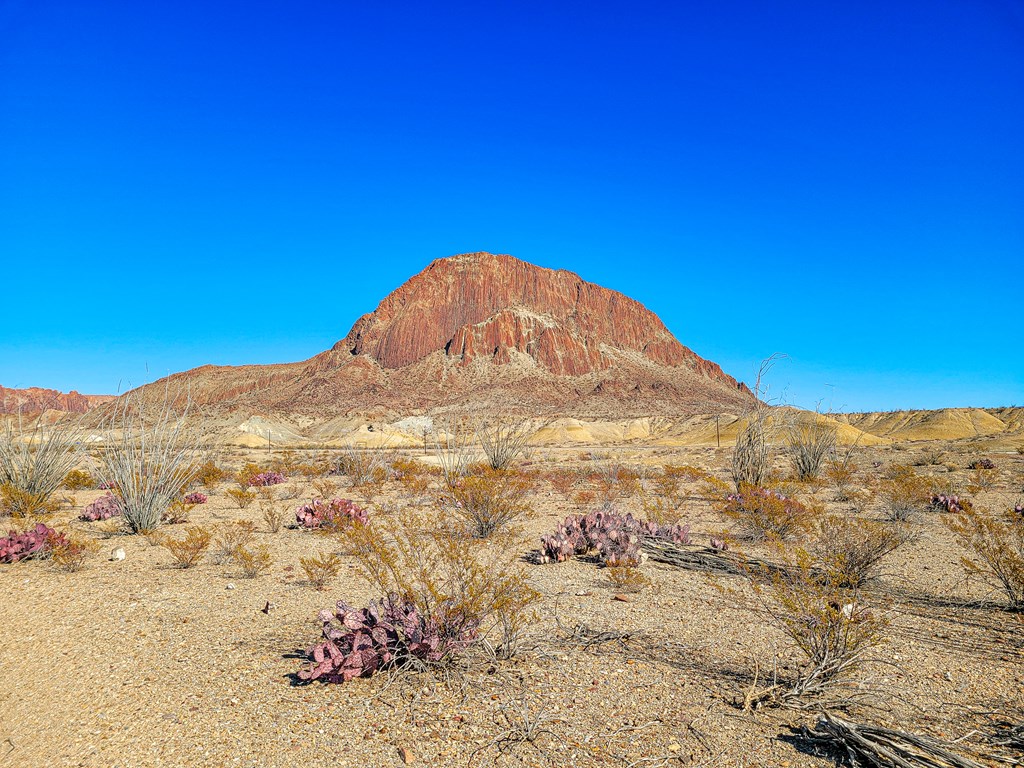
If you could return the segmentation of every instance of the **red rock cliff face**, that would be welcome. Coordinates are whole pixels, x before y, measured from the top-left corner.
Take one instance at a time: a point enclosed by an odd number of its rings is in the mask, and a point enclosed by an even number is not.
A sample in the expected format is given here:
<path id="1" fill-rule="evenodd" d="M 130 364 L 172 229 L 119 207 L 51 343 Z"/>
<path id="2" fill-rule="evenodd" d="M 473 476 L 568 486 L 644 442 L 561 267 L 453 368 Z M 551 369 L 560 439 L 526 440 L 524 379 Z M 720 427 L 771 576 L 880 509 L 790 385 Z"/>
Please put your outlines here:
<path id="1" fill-rule="evenodd" d="M 475 253 L 437 260 L 383 300 L 375 312 L 361 317 L 334 350 L 369 356 L 385 369 L 401 369 L 441 349 L 465 365 L 481 358 L 500 365 L 511 361 L 513 352 L 523 353 L 552 374 L 578 376 L 606 369 L 612 363 L 602 351 L 602 346 L 639 353 L 654 363 L 666 366 L 687 365 L 706 377 L 736 383 L 715 364 L 702 359 L 678 342 L 655 315 L 638 302 L 617 292 L 586 282 L 572 272 L 541 268 L 506 255 Z"/>
<path id="2" fill-rule="evenodd" d="M 83 395 L 73 390 L 69 393 L 62 393 L 56 390 L 35 387 L 23 389 L 13 389 L 0 386 L 0 414 L 37 413 L 46 410 L 64 411 L 74 413 L 84 413 L 103 403 L 113 400 L 113 396 L 97 395 Z"/>

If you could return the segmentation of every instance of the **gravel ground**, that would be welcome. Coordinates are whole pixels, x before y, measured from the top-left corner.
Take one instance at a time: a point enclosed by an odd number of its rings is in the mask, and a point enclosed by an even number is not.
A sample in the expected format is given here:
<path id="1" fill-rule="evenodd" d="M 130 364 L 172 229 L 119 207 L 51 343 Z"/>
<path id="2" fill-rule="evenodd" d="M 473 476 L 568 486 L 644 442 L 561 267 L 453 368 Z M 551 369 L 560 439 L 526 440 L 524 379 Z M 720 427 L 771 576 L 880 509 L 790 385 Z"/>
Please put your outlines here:
<path id="1" fill-rule="evenodd" d="M 103 549 L 77 573 L 62 573 L 45 561 L 0 566 L 0 764 L 12 766 L 307 766 L 386 765 L 823 766 L 835 760 L 810 754 L 798 731 L 815 722 L 815 712 L 773 708 L 744 713 L 740 705 L 757 669 L 791 673 L 800 657 L 742 579 L 688 571 L 649 561 L 641 567 L 651 584 L 621 601 L 600 568 L 584 559 L 546 567 L 523 562 L 533 586 L 543 594 L 538 621 L 520 658 L 494 663 L 478 658 L 444 675 L 409 673 L 356 680 L 343 685 L 297 685 L 293 674 L 305 664 L 302 654 L 319 636 L 316 613 L 341 598 L 360 606 L 374 596 L 348 557 L 342 573 L 323 593 L 306 583 L 298 558 L 332 546 L 330 539 L 292 528 L 269 534 L 255 504 L 244 511 L 231 506 L 222 485 L 189 521 L 202 526 L 249 518 L 275 558 L 271 573 L 252 580 L 208 556 L 196 569 L 175 569 L 168 551 L 140 536 L 116 535 L 110 523 L 77 523 L 77 513 L 101 492 L 84 490 L 56 519 L 101 540 Z M 862 674 L 872 694 L 852 707 L 848 717 L 952 739 L 986 729 L 998 716 L 1024 721 L 1024 621 L 998 608 L 999 595 L 963 573 L 960 551 L 935 513 L 918 521 L 921 537 L 886 560 L 885 574 L 866 592 L 866 599 L 891 619 L 888 639 Z M 693 463 L 726 478 L 727 452 L 708 449 L 657 449 L 633 445 L 623 455 L 630 463 Z M 545 482 L 538 485 L 521 552 L 526 556 L 539 535 L 577 508 Z M 1011 504 L 1023 489 L 1024 457 L 1001 453 L 997 485 L 974 498 L 990 508 Z M 693 498 L 683 510 L 699 542 L 728 524 L 707 500 Z M 530 468 L 586 466 L 575 449 L 533 454 Z M 870 462 L 906 462 L 912 452 L 865 448 L 858 460 L 864 475 L 880 472 Z M 399 484 L 392 481 L 368 507 L 377 517 L 408 503 Z M 966 482 L 969 473 L 939 466 L 920 469 L 940 481 Z M 291 482 L 287 492 L 298 497 L 277 502 L 289 515 L 310 489 Z M 813 494 L 833 511 L 845 511 L 823 487 Z M 584 639 L 602 631 L 629 635 L 588 645 Z M 945 449 L 959 468 L 966 462 L 952 443 Z M 124 547 L 125 561 L 106 560 L 113 547 Z M 961 743 L 965 750 L 980 743 L 977 732 Z M 622 503 L 637 512 L 635 498 Z"/>

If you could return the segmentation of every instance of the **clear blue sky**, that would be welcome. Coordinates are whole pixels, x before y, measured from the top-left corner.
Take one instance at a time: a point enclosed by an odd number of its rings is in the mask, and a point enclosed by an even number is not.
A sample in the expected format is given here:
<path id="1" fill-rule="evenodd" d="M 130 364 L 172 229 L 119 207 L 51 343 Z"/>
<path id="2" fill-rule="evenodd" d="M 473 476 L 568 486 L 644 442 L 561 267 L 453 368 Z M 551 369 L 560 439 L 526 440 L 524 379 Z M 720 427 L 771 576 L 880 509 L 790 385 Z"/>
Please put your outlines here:
<path id="1" fill-rule="evenodd" d="M 759 360 L 777 351 L 790 355 L 770 376 L 771 394 L 799 404 L 848 410 L 1024 404 L 1024 4 L 1017 0 L 864 1 L 852 3 L 732 1 L 596 3 L 108 2 L 0 1 L 0 384 L 106 393 L 202 364 L 270 363 L 306 359 L 343 337 L 357 317 L 434 258 L 475 250 L 508 253 L 544 266 L 566 268 L 646 303 L 685 345 L 749 382 Z"/>

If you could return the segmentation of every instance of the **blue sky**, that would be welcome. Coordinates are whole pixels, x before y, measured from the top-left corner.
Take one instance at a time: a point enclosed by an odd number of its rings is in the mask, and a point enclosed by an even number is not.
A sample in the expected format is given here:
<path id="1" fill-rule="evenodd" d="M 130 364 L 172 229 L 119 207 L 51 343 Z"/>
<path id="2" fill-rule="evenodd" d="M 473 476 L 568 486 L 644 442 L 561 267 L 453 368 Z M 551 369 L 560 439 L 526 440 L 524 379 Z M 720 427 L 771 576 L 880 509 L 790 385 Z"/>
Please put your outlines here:
<path id="1" fill-rule="evenodd" d="M 777 351 L 789 355 L 770 376 L 771 395 L 802 405 L 849 410 L 1024 404 L 1024 333 L 1020 317 L 1024 246 L 1024 5 L 1016 0 L 826 3 L 814 2 L 546 3 L 102 2 L 0 1 L 0 250 L 4 300 L 0 305 L 0 384 L 107 393 L 198 365 L 284 362 L 308 358 L 342 338 L 356 318 L 436 257 L 477 250 L 507 253 L 544 266 L 564 268 L 636 298 L 656 312 L 683 343 L 749 382 L 760 360 Z"/>

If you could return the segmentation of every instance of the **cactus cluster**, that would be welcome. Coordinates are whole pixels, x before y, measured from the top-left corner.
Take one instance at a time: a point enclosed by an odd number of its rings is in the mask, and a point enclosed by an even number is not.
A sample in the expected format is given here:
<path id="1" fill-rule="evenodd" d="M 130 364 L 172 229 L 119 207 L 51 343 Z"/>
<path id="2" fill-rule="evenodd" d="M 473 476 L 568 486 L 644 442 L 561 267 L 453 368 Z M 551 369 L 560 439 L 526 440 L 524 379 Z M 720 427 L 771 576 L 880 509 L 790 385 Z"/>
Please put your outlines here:
<path id="1" fill-rule="evenodd" d="M 952 494 L 934 494 L 931 499 L 931 505 L 932 509 L 938 512 L 957 513 L 961 513 L 972 508 L 972 504 L 969 499 L 960 497 Z"/>
<path id="2" fill-rule="evenodd" d="M 52 527 L 40 523 L 20 533 L 13 530 L 5 537 L 0 537 L 0 563 L 14 563 L 19 561 L 47 555 L 54 546 L 60 546 L 68 544 L 66 534 L 56 532 Z"/>
<path id="3" fill-rule="evenodd" d="M 120 516 L 123 512 L 120 500 L 109 491 L 91 503 L 86 506 L 80 516 L 80 520 L 92 522 L 106 520 L 116 516 Z"/>
<path id="4" fill-rule="evenodd" d="M 458 614 L 425 616 L 412 602 L 393 593 L 378 601 L 371 601 L 366 609 L 356 609 L 339 600 L 334 613 L 325 609 L 318 615 L 323 624 L 323 640 L 308 651 L 312 661 L 308 668 L 298 672 L 298 678 L 308 681 L 344 682 L 360 677 L 370 676 L 380 670 L 415 662 L 438 663 L 462 651 L 476 639 L 480 622 L 468 620 Z"/>
<path id="5" fill-rule="evenodd" d="M 309 504 L 299 507 L 296 512 L 296 521 L 303 527 L 312 529 L 336 526 L 350 522 L 366 523 L 368 519 L 367 512 L 350 500 L 335 498 L 329 501 L 318 499 L 314 500 Z"/>
<path id="6" fill-rule="evenodd" d="M 194 492 L 184 496 L 184 503 L 191 505 L 205 504 L 208 500 L 208 496 L 201 492 Z"/>
<path id="7" fill-rule="evenodd" d="M 550 534 L 541 537 L 541 563 L 562 562 L 574 556 L 596 551 L 602 562 L 611 567 L 640 565 L 641 559 L 640 544 L 645 537 L 663 539 L 682 544 L 689 543 L 689 526 L 671 525 L 661 525 L 655 522 L 639 520 L 628 513 L 623 515 L 610 510 L 598 510 L 584 515 L 570 516 Z"/>
<path id="8" fill-rule="evenodd" d="M 258 487 L 265 487 L 280 484 L 287 482 L 287 478 L 282 473 L 273 471 L 264 471 L 253 475 L 248 478 L 248 485 Z"/>
<path id="9" fill-rule="evenodd" d="M 966 468 L 974 470 L 978 469 L 989 470 L 995 469 L 995 465 L 993 461 L 987 458 L 975 460 L 968 464 Z"/>

